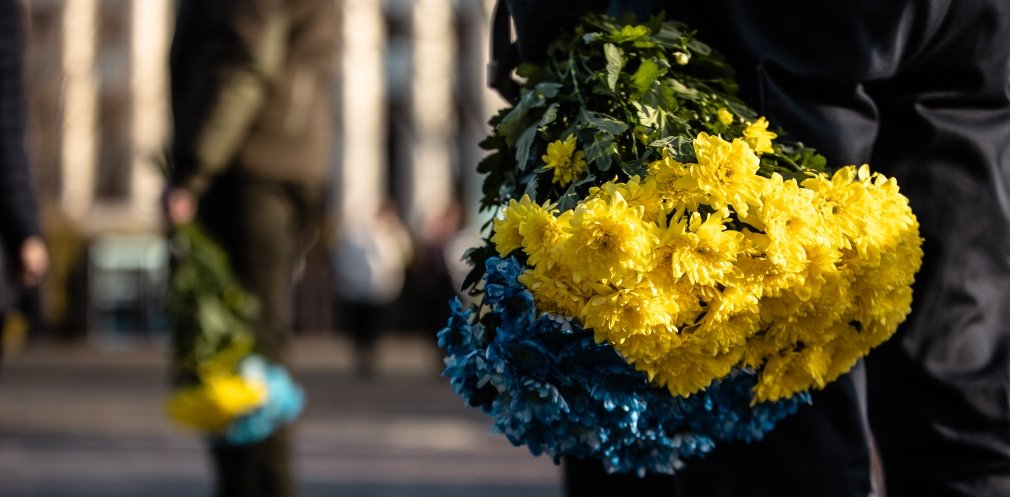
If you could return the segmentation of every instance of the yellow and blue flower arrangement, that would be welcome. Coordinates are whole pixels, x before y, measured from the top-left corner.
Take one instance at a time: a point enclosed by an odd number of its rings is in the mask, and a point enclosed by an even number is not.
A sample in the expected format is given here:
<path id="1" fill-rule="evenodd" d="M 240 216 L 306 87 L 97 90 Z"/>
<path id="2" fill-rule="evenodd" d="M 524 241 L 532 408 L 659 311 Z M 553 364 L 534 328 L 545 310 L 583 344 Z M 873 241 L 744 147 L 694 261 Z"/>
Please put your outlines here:
<path id="1" fill-rule="evenodd" d="M 492 153 L 477 167 L 485 176 L 481 207 L 495 211 L 485 243 L 465 255 L 475 268 L 465 283 L 475 303 L 452 302 L 452 316 L 438 341 L 447 354 L 445 372 L 455 392 L 494 417 L 494 427 L 516 445 L 527 445 L 534 454 L 598 458 L 611 472 L 674 473 L 687 459 L 708 453 L 719 441 L 755 441 L 822 387 L 851 369 L 856 361 L 892 335 L 911 309 L 911 285 L 922 259 L 918 222 L 895 181 L 860 165 L 826 171 L 824 158 L 808 147 L 784 139 L 738 98 L 732 72 L 726 62 L 680 23 L 656 18 L 645 25 L 592 13 L 552 44 L 546 64 L 519 68 L 524 80 L 520 99 L 492 119 L 493 134 L 481 144 Z"/>
<path id="2" fill-rule="evenodd" d="M 175 422 L 204 434 L 215 444 L 234 446 L 248 445 L 265 439 L 278 428 L 293 421 L 303 409 L 304 392 L 292 379 L 285 368 L 256 353 L 256 344 L 250 325 L 259 310 L 256 300 L 241 287 L 232 274 L 227 255 L 196 221 L 177 228 L 172 235 L 173 267 L 166 293 L 165 305 L 173 325 L 172 345 L 173 389 L 167 403 L 168 414 Z"/>

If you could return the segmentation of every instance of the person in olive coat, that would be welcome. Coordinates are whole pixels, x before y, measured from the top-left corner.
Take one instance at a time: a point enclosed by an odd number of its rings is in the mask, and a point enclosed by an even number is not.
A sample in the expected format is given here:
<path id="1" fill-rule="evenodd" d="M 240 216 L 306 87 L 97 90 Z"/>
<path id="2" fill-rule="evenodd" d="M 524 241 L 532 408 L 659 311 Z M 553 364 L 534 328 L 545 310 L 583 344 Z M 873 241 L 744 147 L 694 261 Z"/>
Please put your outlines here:
<path id="1" fill-rule="evenodd" d="M 293 274 L 318 229 L 331 135 L 331 97 L 337 22 L 334 2 L 327 0 L 182 0 L 179 4 L 170 61 L 173 126 L 171 183 L 164 196 L 169 222 L 178 225 L 197 217 L 223 246 L 241 283 L 260 301 L 260 314 L 253 329 L 259 353 L 283 365 L 292 322 Z M 290 429 L 285 426 L 264 441 L 246 446 L 213 445 L 220 497 L 279 496 L 297 495 L 290 467 Z"/>

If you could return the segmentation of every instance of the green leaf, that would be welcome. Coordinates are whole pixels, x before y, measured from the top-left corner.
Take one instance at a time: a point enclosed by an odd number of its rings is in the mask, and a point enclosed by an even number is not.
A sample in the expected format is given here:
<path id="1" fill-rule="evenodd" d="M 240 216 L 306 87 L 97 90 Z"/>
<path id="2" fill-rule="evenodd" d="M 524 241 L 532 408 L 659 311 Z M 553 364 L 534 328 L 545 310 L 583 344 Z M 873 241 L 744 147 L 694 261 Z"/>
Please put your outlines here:
<path id="1" fill-rule="evenodd" d="M 587 111 L 584 107 L 580 110 L 579 121 L 580 123 L 593 129 L 594 132 L 600 132 L 612 135 L 618 135 L 624 132 L 628 129 L 628 125 L 625 123 L 605 114 Z"/>
<path id="2" fill-rule="evenodd" d="M 462 284 L 461 290 L 465 291 L 474 287 L 481 281 L 485 271 L 485 264 L 488 258 L 499 255 L 490 240 L 485 240 L 486 244 L 478 247 L 471 248 L 465 251 L 463 258 L 471 267 Z"/>
<path id="3" fill-rule="evenodd" d="M 496 152 L 485 156 L 478 164 L 476 169 L 478 173 L 486 174 L 491 173 L 497 170 L 500 170 L 502 166 L 502 155 Z"/>
<path id="4" fill-rule="evenodd" d="M 579 192 L 584 185 L 596 183 L 596 175 L 589 175 L 569 185 L 565 192 L 559 197 L 556 203 L 556 208 L 561 212 L 563 212 L 574 209 L 581 197 L 580 196 Z"/>
<path id="5" fill-rule="evenodd" d="M 632 102 L 633 107 L 635 108 L 639 124 L 646 127 L 653 128 L 658 128 L 661 126 L 661 122 L 663 111 L 655 107 L 639 102 Z"/>
<path id="6" fill-rule="evenodd" d="M 499 135 L 504 137 L 510 145 L 515 144 L 520 132 L 528 121 L 528 115 L 533 109 L 544 106 L 547 99 L 555 98 L 562 85 L 558 83 L 543 82 L 538 84 L 531 90 L 524 92 L 516 106 L 502 118 L 496 130 Z"/>
<path id="7" fill-rule="evenodd" d="M 656 80 L 666 72 L 665 68 L 661 67 L 658 63 L 651 59 L 647 59 L 642 61 L 638 68 L 632 77 L 632 85 L 635 90 L 635 97 L 639 96 L 647 91 L 653 84 Z"/>
<path id="8" fill-rule="evenodd" d="M 524 178 L 524 182 L 526 186 L 524 193 L 528 196 L 535 201 L 539 202 L 540 201 L 537 194 L 538 186 L 539 188 L 538 174 L 534 173 L 528 175 Z"/>
<path id="9" fill-rule="evenodd" d="M 516 142 L 516 164 L 519 169 L 522 170 L 526 169 L 529 158 L 532 145 L 537 133 L 539 126 L 538 124 L 533 124 L 524 130 L 519 136 Z"/>
<path id="10" fill-rule="evenodd" d="M 612 164 L 611 151 L 614 141 L 614 136 L 607 134 L 601 133 L 596 135 L 591 144 L 585 148 L 585 157 L 588 163 L 595 163 L 600 171 L 605 171 L 609 170 Z"/>
<path id="11" fill-rule="evenodd" d="M 696 101 L 702 97 L 698 90 L 694 89 L 675 79 L 670 79 L 669 82 L 674 92 L 684 98 Z"/>
<path id="12" fill-rule="evenodd" d="M 630 160 L 622 163 L 621 165 L 623 170 L 629 177 L 636 176 L 643 178 L 647 175 L 647 169 L 642 160 Z"/>
<path id="13" fill-rule="evenodd" d="M 520 169 L 526 169 L 532 146 L 536 137 L 538 130 L 554 121 L 557 117 L 558 103 L 552 103 L 537 122 L 524 130 L 516 141 L 516 163 Z"/>
<path id="14" fill-rule="evenodd" d="M 641 25 L 629 26 L 631 25 L 625 25 L 621 30 L 611 34 L 611 41 L 615 43 L 619 44 L 631 41 L 636 41 L 646 39 L 650 36 L 651 33 L 648 27 Z"/>
<path id="15" fill-rule="evenodd" d="M 615 45 L 610 43 L 604 44 L 604 52 L 606 60 L 607 84 L 611 91 L 615 91 L 620 74 L 626 62 L 624 51 Z"/>
<path id="16" fill-rule="evenodd" d="M 693 140 L 687 137 L 679 135 L 665 137 L 665 138 L 650 143 L 649 147 L 664 149 L 668 150 L 674 159 L 680 162 L 687 163 L 691 163 L 696 161 L 693 145 Z"/>

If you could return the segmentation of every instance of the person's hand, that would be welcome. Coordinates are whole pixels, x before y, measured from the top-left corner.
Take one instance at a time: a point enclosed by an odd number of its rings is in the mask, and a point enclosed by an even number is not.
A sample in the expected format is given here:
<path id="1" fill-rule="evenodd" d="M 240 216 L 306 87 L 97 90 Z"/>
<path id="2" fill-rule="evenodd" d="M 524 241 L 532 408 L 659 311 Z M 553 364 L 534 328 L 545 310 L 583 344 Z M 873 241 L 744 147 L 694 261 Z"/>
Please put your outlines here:
<path id="1" fill-rule="evenodd" d="M 196 197 L 190 192 L 182 188 L 172 187 L 166 191 L 164 198 L 166 216 L 171 226 L 176 227 L 184 224 L 192 220 L 195 216 L 197 209 L 198 202 Z"/>
<path id="2" fill-rule="evenodd" d="M 27 287 L 33 287 L 39 285 L 47 272 L 49 267 L 49 256 L 44 243 L 40 237 L 36 236 L 30 236 L 22 242 L 20 250 L 20 269 L 21 271 L 19 280 L 21 284 Z"/>

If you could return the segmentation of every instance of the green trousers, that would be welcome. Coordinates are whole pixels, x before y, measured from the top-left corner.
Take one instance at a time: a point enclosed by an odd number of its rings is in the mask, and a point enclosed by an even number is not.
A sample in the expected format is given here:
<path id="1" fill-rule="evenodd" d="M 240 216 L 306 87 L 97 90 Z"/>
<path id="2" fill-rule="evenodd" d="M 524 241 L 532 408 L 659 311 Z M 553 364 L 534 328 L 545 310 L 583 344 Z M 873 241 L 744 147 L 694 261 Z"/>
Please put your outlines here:
<path id="1" fill-rule="evenodd" d="M 247 179 L 234 175 L 221 176 L 199 202 L 199 217 L 227 251 L 237 278 L 260 302 L 260 315 L 254 326 L 259 353 L 276 362 L 284 364 L 284 353 L 291 336 L 292 310 L 293 269 L 305 252 L 313 237 L 317 223 L 321 194 L 319 189 L 285 183 Z M 284 427 L 262 442 L 246 446 L 216 446 L 212 449 L 217 479 L 219 497 L 293 497 L 296 493 L 291 468 L 290 428 Z"/>

